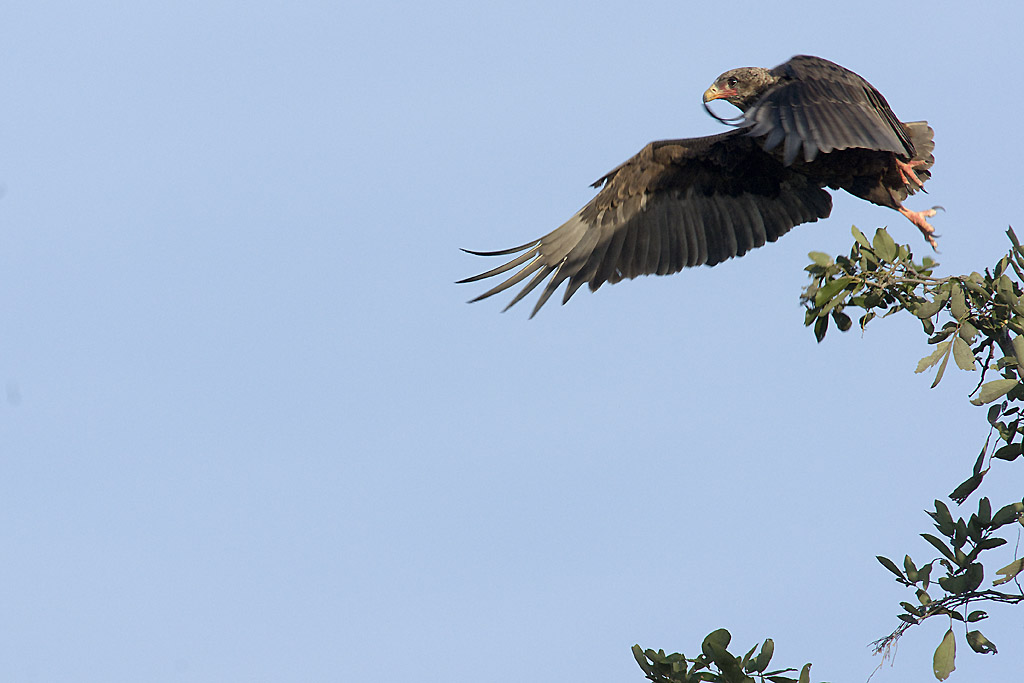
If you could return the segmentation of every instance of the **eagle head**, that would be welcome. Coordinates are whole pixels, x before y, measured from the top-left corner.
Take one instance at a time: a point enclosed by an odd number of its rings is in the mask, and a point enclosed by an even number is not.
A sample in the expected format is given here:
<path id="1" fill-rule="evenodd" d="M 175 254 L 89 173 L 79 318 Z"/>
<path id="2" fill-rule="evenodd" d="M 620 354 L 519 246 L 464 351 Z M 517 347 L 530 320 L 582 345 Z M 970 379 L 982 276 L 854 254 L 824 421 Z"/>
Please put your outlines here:
<path id="1" fill-rule="evenodd" d="M 757 100 L 766 89 L 777 82 L 778 78 L 767 69 L 759 67 L 743 67 L 727 71 L 720 75 L 710 87 L 704 92 L 703 99 L 705 104 L 716 99 L 722 99 L 745 111 Z"/>

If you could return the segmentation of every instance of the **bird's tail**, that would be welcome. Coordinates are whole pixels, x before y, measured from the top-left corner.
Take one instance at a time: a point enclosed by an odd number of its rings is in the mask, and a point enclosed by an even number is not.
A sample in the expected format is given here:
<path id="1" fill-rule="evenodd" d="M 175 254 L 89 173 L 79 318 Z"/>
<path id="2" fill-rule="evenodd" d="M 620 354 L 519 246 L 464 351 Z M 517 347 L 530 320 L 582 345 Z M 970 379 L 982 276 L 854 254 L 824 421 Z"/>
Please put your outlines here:
<path id="1" fill-rule="evenodd" d="M 926 182 L 931 176 L 930 170 L 934 163 L 934 130 L 924 121 L 903 123 L 909 134 L 915 150 L 915 155 L 911 161 L 915 173 L 922 183 Z M 915 186 L 911 183 L 906 186 L 908 193 L 913 194 L 921 188 Z"/>

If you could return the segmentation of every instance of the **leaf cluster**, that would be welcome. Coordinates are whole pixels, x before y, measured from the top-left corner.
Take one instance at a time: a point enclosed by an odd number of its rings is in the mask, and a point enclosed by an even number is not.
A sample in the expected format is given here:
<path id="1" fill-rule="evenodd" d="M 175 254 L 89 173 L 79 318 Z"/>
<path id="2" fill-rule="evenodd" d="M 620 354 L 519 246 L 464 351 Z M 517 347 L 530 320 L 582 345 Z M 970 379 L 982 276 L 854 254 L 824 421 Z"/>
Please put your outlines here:
<path id="1" fill-rule="evenodd" d="M 963 276 L 935 277 L 936 262 L 926 257 L 916 264 L 909 246 L 896 244 L 883 228 L 870 239 L 853 227 L 854 243 L 848 257 L 812 252 L 806 270 L 812 279 L 801 298 L 805 308 L 805 325 L 813 328 L 817 341 L 823 341 L 831 325 L 844 332 L 853 328 L 852 312 L 858 316 L 861 331 L 873 320 L 906 311 L 918 320 L 933 350 L 917 363 L 916 373 L 936 367 L 932 387 L 939 385 L 951 358 L 957 367 L 980 375 L 970 403 L 987 407 L 988 435 L 969 476 L 948 497 L 957 504 L 963 504 L 981 485 L 994 460 L 1024 462 L 1024 422 L 1021 411 L 1024 394 L 1024 251 L 1012 229 L 1007 232 L 1012 246 L 993 268 Z M 901 567 L 887 557 L 877 556 L 878 561 L 915 595 L 915 602 L 902 601 L 898 628 L 874 644 L 876 653 L 887 654 L 906 630 L 934 617 L 948 617 L 950 626 L 933 655 L 933 675 L 944 681 L 955 668 L 956 636 L 952 627 L 962 623 L 966 642 L 978 654 L 997 654 L 997 647 L 975 627 L 989 615 L 978 607 L 985 603 L 1024 603 L 1024 558 L 1018 558 L 993 573 L 1000 576 L 986 587 L 986 562 L 993 567 L 989 552 L 1008 543 L 1003 536 L 1011 525 L 1024 525 L 1024 500 L 1007 502 L 995 511 L 988 497 L 981 497 L 969 518 L 955 518 L 947 505 L 938 499 L 929 515 L 936 531 L 920 534 L 938 555 L 920 567 L 906 554 Z M 802 667 L 797 680 L 787 675 L 797 669 L 767 670 L 775 647 L 770 638 L 741 657 L 727 651 L 731 636 L 724 628 L 706 636 L 700 656 L 693 658 L 633 646 L 634 656 L 649 680 L 659 683 L 710 681 L 725 683 L 810 683 L 810 663 Z M 1012 581 L 1018 591 L 1006 592 L 1001 586 Z"/>
<path id="2" fill-rule="evenodd" d="M 976 490 L 989 470 L 991 458 L 1012 461 L 1024 453 L 1024 428 L 1018 404 L 1024 397 L 1021 369 L 1024 365 L 1024 292 L 1020 280 L 1024 278 L 1024 251 L 1012 229 L 1007 232 L 1013 246 L 993 268 L 963 276 L 932 277 L 937 263 L 928 258 L 916 265 L 909 245 L 897 245 L 883 228 L 878 230 L 870 242 L 857 228 L 852 229 L 855 241 L 849 256 L 830 257 L 817 251 L 810 254 L 812 262 L 806 269 L 812 280 L 801 297 L 805 307 L 805 325 L 812 326 L 819 342 L 825 338 L 830 320 L 843 332 L 853 326 L 847 308 L 861 308 L 859 323 L 862 331 L 871 320 L 906 310 L 917 318 L 935 349 L 917 363 L 916 373 L 938 366 L 931 387 L 938 386 L 952 357 L 956 366 L 965 371 L 982 371 L 971 402 L 980 406 L 1004 399 L 987 413 L 991 431 L 969 477 L 954 490 L 950 498 L 960 503 Z M 991 451 L 992 435 L 998 437 Z"/>
<path id="3" fill-rule="evenodd" d="M 885 317 L 898 311 L 924 302 L 917 292 L 919 286 L 942 282 L 931 277 L 933 269 L 938 264 L 928 257 L 919 264 L 915 264 L 909 246 L 896 244 L 884 229 L 877 231 L 871 242 L 855 226 L 852 230 L 855 242 L 848 257 L 840 255 L 834 258 L 822 252 L 810 252 L 812 263 L 804 269 L 810 274 L 812 281 L 800 297 L 805 306 L 805 325 L 813 327 L 816 338 L 820 343 L 825 337 L 831 320 L 840 331 L 848 331 L 852 326 L 852 321 L 845 309 L 849 307 L 859 308 L 865 311 L 858 321 L 862 331 L 875 316 Z"/>
<path id="4" fill-rule="evenodd" d="M 982 497 L 978 504 L 978 511 L 966 520 L 962 517 L 954 520 L 949 508 L 940 500 L 935 500 L 935 510 L 927 513 L 932 517 L 937 534 L 921 533 L 922 537 L 939 552 L 940 556 L 919 567 L 906 555 L 901 568 L 888 558 L 878 555 L 877 560 L 896 577 L 897 582 L 915 590 L 916 604 L 900 602 L 903 612 L 896 616 L 905 624 L 890 636 L 875 643 L 876 651 L 883 651 L 898 639 L 907 625 L 916 625 L 931 617 L 946 616 L 952 621 L 971 624 L 989 617 L 984 610 L 967 610 L 971 602 L 986 601 L 1014 603 L 1024 601 L 1024 595 L 1003 593 L 992 589 L 980 591 L 985 575 L 981 554 L 1005 544 L 1007 539 L 993 535 L 1000 528 L 1016 523 L 1024 524 L 1024 500 L 1006 505 L 993 514 L 989 499 Z M 997 653 L 997 647 L 976 629 L 965 632 L 967 641 L 974 651 L 982 654 Z M 1019 559 L 996 572 L 1004 577 L 991 582 L 993 587 L 1009 582 L 1024 570 L 1024 563 Z M 945 574 L 932 581 L 932 572 L 937 564 Z M 934 599 L 927 590 L 935 590 L 936 583 L 943 596 Z"/>
<path id="5" fill-rule="evenodd" d="M 810 663 L 804 665 L 795 678 L 788 675 L 798 673 L 796 668 L 768 670 L 774 651 L 774 642 L 769 637 L 761 645 L 759 650 L 757 644 L 741 657 L 727 651 L 732 637 L 727 629 L 717 629 L 705 637 L 701 647 L 701 654 L 691 659 L 680 653 L 667 654 L 662 650 L 643 649 L 635 644 L 632 649 L 636 660 L 648 679 L 657 683 L 695 683 L 699 682 L 736 683 L 810 683 Z"/>
<path id="6" fill-rule="evenodd" d="M 1020 409 L 1024 393 L 1024 288 L 1024 251 L 1011 228 L 1007 233 L 1013 247 L 991 269 L 962 276 L 939 278 L 932 276 L 937 264 L 927 258 L 917 265 L 908 245 L 897 245 L 884 230 L 878 230 L 871 241 L 853 227 L 855 241 L 849 256 L 830 257 L 820 253 L 809 254 L 812 262 L 806 269 L 813 282 L 804 292 L 805 324 L 813 327 L 818 342 L 824 339 L 830 318 L 842 332 L 853 326 L 846 309 L 861 308 L 860 325 L 862 331 L 871 320 L 905 311 L 917 317 L 934 350 L 917 363 L 916 373 L 937 367 L 931 387 L 939 385 L 951 358 L 960 370 L 981 372 L 971 403 L 977 406 L 992 404 L 986 413 L 990 431 L 968 477 L 948 497 L 960 505 L 979 488 L 994 459 L 1014 462 L 1024 451 L 1024 429 Z M 992 582 L 992 588 L 984 589 L 985 571 L 982 554 L 1008 542 L 994 532 L 1017 521 L 1024 526 L 1024 500 L 1005 504 L 994 513 L 989 498 L 980 498 L 977 512 L 955 520 L 947 505 L 936 499 L 934 511 L 928 511 L 937 532 L 920 534 L 940 555 L 919 568 L 907 554 L 901 568 L 885 556 L 877 558 L 902 584 L 915 591 L 916 602 L 901 602 L 900 625 L 892 634 L 875 642 L 876 652 L 887 652 L 906 629 L 934 616 L 949 617 L 951 626 L 935 653 L 933 664 L 935 676 L 943 681 L 954 669 L 955 637 L 951 625 L 957 620 L 965 625 L 965 640 L 976 653 L 997 653 L 996 646 L 979 631 L 968 626 L 988 617 L 986 611 L 968 609 L 971 602 L 1024 602 L 1024 591 L 1005 593 L 993 588 L 1013 580 L 1024 570 L 1024 560 L 1018 559 L 995 572 L 1003 577 Z M 932 583 L 932 573 L 936 567 L 943 573 Z"/>

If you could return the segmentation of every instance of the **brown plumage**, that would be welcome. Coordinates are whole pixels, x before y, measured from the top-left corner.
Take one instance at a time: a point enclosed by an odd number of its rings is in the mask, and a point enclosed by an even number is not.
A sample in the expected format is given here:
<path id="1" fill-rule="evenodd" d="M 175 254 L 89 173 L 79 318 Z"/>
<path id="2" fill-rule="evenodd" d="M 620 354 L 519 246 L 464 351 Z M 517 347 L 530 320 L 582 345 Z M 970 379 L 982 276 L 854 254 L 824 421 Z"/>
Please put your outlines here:
<path id="1" fill-rule="evenodd" d="M 646 274 L 668 275 L 687 267 L 716 264 L 777 239 L 795 226 L 830 216 L 831 196 L 823 188 L 841 189 L 879 205 L 898 210 L 914 222 L 934 247 L 933 230 L 925 220 L 936 211 L 910 212 L 901 202 L 924 185 L 934 161 L 931 128 L 924 122 L 900 123 L 878 91 L 856 73 L 818 57 L 798 56 L 772 70 L 750 67 L 724 72 L 704 94 L 704 102 L 722 98 L 744 111 L 738 129 L 715 136 L 654 142 L 593 184 L 601 189 L 591 201 L 559 228 L 535 241 L 499 252 L 468 252 L 483 256 L 517 256 L 502 266 L 459 282 L 472 282 L 518 269 L 512 276 L 472 301 L 483 299 L 525 281 L 505 310 L 548 279 L 530 316 L 535 314 L 562 282 L 568 281 L 563 304 L 585 283 L 593 292 L 602 285 Z"/>

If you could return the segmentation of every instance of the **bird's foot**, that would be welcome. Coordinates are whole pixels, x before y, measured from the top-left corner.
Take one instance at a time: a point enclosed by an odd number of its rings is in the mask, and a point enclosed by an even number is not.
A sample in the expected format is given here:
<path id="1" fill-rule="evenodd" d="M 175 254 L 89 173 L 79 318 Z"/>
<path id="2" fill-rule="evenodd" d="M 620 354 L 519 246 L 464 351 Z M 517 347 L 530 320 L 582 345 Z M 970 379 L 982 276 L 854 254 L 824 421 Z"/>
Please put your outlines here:
<path id="1" fill-rule="evenodd" d="M 945 210 L 940 206 L 936 206 L 924 211 L 911 211 L 901 206 L 897 210 L 911 221 L 920 231 L 928 243 L 937 251 L 937 246 L 935 230 L 925 219 L 935 216 L 938 210 Z"/>
<path id="2" fill-rule="evenodd" d="M 917 175 L 914 169 L 927 163 L 925 160 L 913 160 L 909 162 L 903 162 L 896 158 L 895 162 L 902 180 L 905 185 L 911 186 L 917 189 L 923 189 L 924 183 Z"/>

